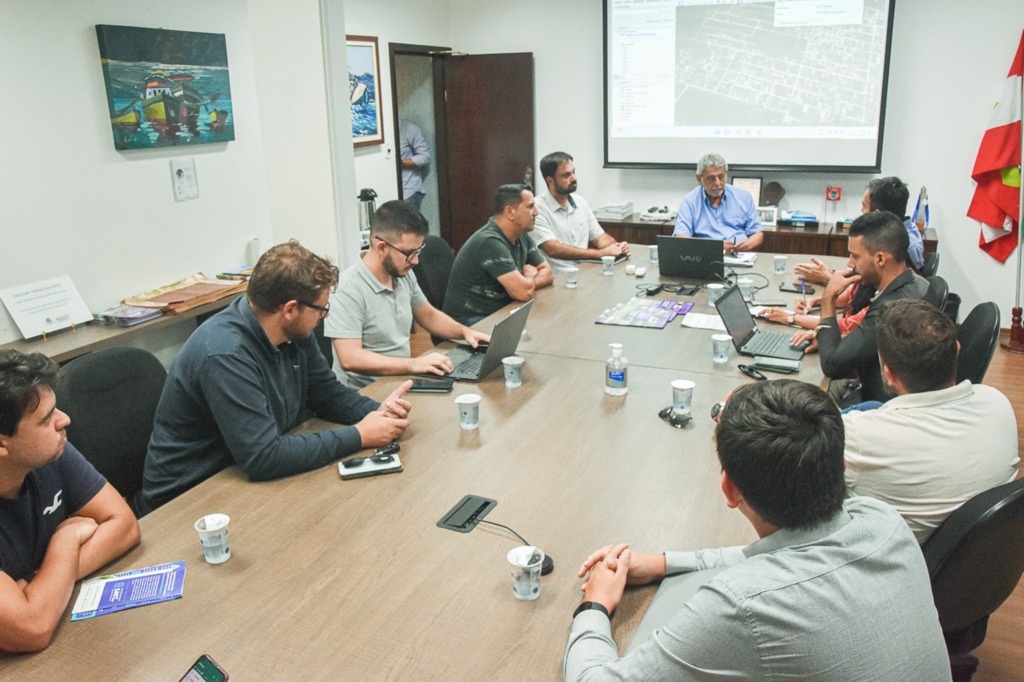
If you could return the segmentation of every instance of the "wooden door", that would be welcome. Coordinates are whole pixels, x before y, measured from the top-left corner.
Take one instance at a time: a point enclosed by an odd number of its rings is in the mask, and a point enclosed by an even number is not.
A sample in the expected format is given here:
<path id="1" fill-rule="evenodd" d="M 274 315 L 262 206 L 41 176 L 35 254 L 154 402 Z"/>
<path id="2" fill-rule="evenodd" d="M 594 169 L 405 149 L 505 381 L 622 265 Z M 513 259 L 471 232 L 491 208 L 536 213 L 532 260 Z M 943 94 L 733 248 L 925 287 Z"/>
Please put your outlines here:
<path id="1" fill-rule="evenodd" d="M 493 213 L 493 196 L 501 184 L 524 182 L 525 173 L 534 174 L 534 98 L 532 53 L 478 55 L 446 55 L 434 59 L 436 133 L 438 185 L 441 235 L 457 251 L 473 233 L 482 226 Z"/>

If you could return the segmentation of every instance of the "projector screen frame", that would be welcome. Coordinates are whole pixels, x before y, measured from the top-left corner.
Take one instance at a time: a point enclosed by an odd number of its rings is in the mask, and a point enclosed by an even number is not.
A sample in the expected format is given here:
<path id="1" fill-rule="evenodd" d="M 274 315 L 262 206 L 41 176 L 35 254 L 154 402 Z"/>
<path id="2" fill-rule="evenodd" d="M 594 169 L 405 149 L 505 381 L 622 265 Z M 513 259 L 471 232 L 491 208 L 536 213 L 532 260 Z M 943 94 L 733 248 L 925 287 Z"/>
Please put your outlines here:
<path id="1" fill-rule="evenodd" d="M 883 147 L 894 17 L 896 0 L 885 0 L 888 4 L 886 23 L 884 54 L 881 83 L 876 145 L 873 163 L 865 165 L 761 163 L 746 164 L 729 162 L 730 171 L 831 173 L 858 173 L 871 174 L 881 172 L 881 159 Z M 603 167 L 610 169 L 665 169 L 678 170 L 695 169 L 699 156 L 685 162 L 627 161 L 613 161 L 609 159 L 610 149 L 609 132 L 611 126 L 609 108 L 610 95 L 609 56 L 609 7 L 616 0 L 602 0 L 602 26 L 603 56 L 602 67 L 603 76 L 604 152 Z M 707 152 L 715 152 L 713 140 L 708 139 Z"/>

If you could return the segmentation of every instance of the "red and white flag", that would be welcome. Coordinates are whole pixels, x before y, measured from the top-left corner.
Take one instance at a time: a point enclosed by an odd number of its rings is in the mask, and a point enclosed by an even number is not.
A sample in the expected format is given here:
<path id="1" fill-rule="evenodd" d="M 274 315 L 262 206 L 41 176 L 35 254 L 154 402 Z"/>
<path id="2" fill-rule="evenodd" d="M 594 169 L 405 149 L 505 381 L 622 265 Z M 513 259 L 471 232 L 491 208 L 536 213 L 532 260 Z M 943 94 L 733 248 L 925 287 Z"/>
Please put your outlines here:
<path id="1" fill-rule="evenodd" d="M 999 99 L 995 105 L 989 124 L 981 143 L 971 177 L 978 183 L 966 215 L 981 222 L 980 247 L 995 259 L 1005 262 L 1017 246 L 1020 219 L 1019 208 L 1021 185 L 1021 96 L 1024 71 L 1024 32 Z"/>

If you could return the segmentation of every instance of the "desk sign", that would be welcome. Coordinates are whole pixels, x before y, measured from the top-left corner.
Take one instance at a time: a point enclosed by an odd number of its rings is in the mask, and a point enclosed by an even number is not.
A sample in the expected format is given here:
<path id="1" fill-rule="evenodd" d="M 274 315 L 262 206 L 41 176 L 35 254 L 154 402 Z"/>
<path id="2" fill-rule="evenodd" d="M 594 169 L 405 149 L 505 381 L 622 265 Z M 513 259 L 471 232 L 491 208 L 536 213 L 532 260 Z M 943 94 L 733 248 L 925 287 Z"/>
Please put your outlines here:
<path id="1" fill-rule="evenodd" d="M 94 318 L 68 275 L 10 288 L 0 291 L 0 297 L 24 337 L 29 339 L 90 321 Z"/>

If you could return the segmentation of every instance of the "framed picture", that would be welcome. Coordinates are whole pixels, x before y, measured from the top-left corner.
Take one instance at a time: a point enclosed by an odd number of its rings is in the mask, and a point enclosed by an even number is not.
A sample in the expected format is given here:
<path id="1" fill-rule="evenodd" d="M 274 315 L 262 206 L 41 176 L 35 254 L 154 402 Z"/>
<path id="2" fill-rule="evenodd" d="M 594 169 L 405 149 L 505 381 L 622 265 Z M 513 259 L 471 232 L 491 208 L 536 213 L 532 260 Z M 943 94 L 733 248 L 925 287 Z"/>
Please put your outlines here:
<path id="1" fill-rule="evenodd" d="M 759 205 L 760 201 L 762 178 L 758 177 L 732 177 L 732 183 L 734 187 L 745 190 L 751 194 L 755 206 Z"/>
<path id="2" fill-rule="evenodd" d="M 378 38 L 371 36 L 347 35 L 346 45 L 349 85 L 349 99 L 352 121 L 352 134 L 354 147 L 384 144 L 382 113 L 380 103 L 380 76 L 378 46 Z"/>
<path id="3" fill-rule="evenodd" d="M 225 35 L 110 25 L 96 25 L 97 35 L 114 143 L 116 150 L 128 150 L 225 142 L 234 140 L 234 121 Z"/>
<path id="4" fill-rule="evenodd" d="M 778 206 L 761 206 L 756 208 L 758 217 L 762 226 L 776 226 Z"/>

